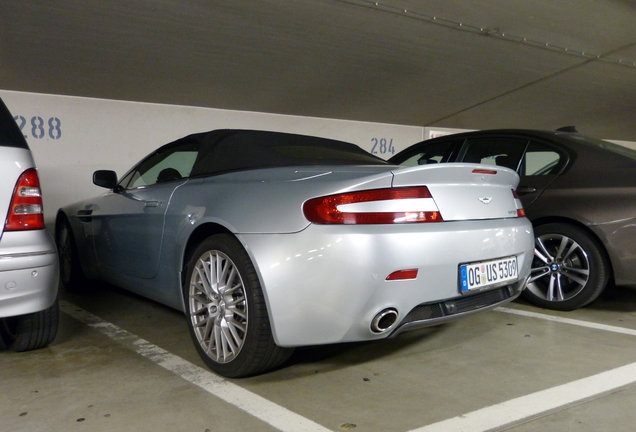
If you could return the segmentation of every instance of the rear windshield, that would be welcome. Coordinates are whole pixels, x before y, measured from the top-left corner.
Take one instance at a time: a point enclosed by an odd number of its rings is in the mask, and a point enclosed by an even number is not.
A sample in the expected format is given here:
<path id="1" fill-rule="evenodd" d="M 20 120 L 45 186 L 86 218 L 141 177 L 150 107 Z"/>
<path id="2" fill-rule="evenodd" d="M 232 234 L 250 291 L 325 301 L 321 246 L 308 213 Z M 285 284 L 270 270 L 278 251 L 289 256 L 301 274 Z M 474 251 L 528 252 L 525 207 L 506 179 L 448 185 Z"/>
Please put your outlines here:
<path id="1" fill-rule="evenodd" d="M 10 112 L 2 100 L 0 98 L 0 146 L 9 147 L 15 147 L 28 149 L 27 143 L 22 133 L 13 118 Z"/>
<path id="2" fill-rule="evenodd" d="M 620 145 L 606 141 L 598 139 L 588 137 L 581 135 L 569 135 L 569 138 L 578 142 L 582 142 L 614 153 L 631 158 L 631 159 L 636 160 L 636 150 Z"/>

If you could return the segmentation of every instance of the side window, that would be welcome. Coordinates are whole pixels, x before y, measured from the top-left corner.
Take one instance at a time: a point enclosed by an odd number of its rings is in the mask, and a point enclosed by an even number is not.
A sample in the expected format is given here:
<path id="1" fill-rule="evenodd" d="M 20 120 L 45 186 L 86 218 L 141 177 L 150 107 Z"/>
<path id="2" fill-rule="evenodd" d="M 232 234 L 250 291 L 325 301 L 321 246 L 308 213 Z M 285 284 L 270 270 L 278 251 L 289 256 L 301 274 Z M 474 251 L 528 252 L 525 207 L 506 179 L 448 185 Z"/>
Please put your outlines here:
<path id="1" fill-rule="evenodd" d="M 145 159 L 132 171 L 125 176 L 119 183 L 126 189 L 131 189 L 178 180 L 189 177 L 190 173 L 198 155 L 198 150 L 195 144 L 189 143 L 158 151 Z"/>
<path id="2" fill-rule="evenodd" d="M 412 153 L 408 154 L 406 159 L 400 163 L 400 165 L 409 166 L 413 166 L 430 164 L 448 162 L 454 149 L 464 141 L 462 140 L 448 140 L 450 141 L 437 142 L 439 143 L 426 144 L 426 141 L 416 148 Z"/>
<path id="3" fill-rule="evenodd" d="M 525 176 L 531 176 L 557 174 L 557 173 L 561 166 L 562 156 L 554 149 L 544 144 L 533 142 L 531 142 L 528 146 L 520 172 L 520 175 Z"/>
<path id="4" fill-rule="evenodd" d="M 464 162 L 501 166 L 517 170 L 526 147 L 528 143 L 527 139 L 511 138 L 478 138 L 467 140 L 460 153 L 459 161 Z"/>

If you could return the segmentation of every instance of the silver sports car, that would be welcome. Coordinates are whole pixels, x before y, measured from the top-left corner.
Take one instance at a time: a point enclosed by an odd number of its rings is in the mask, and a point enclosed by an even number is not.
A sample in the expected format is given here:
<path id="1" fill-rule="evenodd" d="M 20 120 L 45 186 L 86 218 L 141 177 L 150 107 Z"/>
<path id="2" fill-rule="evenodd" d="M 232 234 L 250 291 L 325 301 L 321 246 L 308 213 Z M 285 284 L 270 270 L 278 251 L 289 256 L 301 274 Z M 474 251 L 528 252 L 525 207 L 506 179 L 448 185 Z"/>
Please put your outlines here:
<path id="1" fill-rule="evenodd" d="M 307 136 L 260 131 L 218 130 L 188 136 L 157 149 L 118 180 L 114 171 L 95 171 L 93 182 L 109 190 L 104 195 L 61 208 L 55 221 L 63 284 L 70 289 L 87 288 L 86 278 L 101 279 L 185 312 L 197 351 L 213 371 L 230 378 L 251 375 L 282 365 L 296 346 L 382 339 L 403 331 L 435 324 L 495 307 L 516 298 L 527 283 L 534 244 L 531 226 L 514 191 L 519 177 L 511 169 L 474 164 L 446 164 L 410 167 L 395 167 L 352 144 Z"/>

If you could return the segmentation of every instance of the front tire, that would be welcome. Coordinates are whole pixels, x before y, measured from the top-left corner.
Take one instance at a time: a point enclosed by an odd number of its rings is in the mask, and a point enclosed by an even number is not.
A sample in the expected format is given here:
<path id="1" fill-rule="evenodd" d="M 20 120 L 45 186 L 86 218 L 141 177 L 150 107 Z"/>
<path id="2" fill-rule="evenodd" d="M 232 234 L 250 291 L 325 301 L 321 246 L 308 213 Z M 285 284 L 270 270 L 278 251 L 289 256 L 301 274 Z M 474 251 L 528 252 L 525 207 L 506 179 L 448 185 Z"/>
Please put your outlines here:
<path id="1" fill-rule="evenodd" d="M 249 257 L 238 240 L 230 234 L 218 234 L 205 239 L 196 249 L 188 265 L 184 294 L 189 330 L 199 355 L 212 370 L 226 377 L 234 378 L 252 375 L 277 367 L 289 358 L 293 350 L 279 347 L 274 343 L 267 309 L 259 280 Z"/>
<path id="2" fill-rule="evenodd" d="M 86 286 L 86 278 L 81 268 L 76 243 L 68 220 L 63 216 L 58 221 L 56 229 L 56 244 L 58 252 L 60 272 L 60 280 L 65 289 L 72 292 L 79 292 Z"/>
<path id="3" fill-rule="evenodd" d="M 597 240 L 581 229 L 572 225 L 561 223 L 553 223 L 538 226 L 534 229 L 535 237 L 535 254 L 532 265 L 531 276 L 527 287 L 523 292 L 523 297 L 530 302 L 538 306 L 548 309 L 566 311 L 574 310 L 592 302 L 601 294 L 607 284 L 609 277 L 609 264 L 602 247 Z"/>
<path id="4" fill-rule="evenodd" d="M 0 319 L 0 335 L 6 347 L 16 352 L 22 352 L 41 348 L 49 345 L 55 338 L 57 334 L 59 323 L 59 308 L 57 299 L 49 308 L 42 311 L 19 316 L 4 318 Z"/>

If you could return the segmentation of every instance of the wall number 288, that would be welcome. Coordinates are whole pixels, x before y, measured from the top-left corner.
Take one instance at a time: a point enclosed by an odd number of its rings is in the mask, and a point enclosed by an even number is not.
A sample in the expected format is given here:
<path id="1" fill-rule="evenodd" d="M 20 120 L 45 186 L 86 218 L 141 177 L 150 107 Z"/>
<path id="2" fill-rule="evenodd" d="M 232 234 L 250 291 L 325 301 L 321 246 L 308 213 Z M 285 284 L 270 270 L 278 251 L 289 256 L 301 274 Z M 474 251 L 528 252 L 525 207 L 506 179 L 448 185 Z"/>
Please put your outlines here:
<path id="1" fill-rule="evenodd" d="M 37 139 L 41 139 L 48 135 L 48 137 L 54 140 L 60 139 L 62 135 L 61 122 L 59 118 L 55 117 L 50 117 L 46 122 L 42 117 L 34 116 L 30 119 L 30 125 L 25 117 L 19 115 L 14 117 L 14 119 L 20 128 L 25 138 L 29 138 L 28 131 L 32 137 Z"/>
<path id="2" fill-rule="evenodd" d="M 371 138 L 373 145 L 371 152 L 373 154 L 378 154 L 382 155 L 389 154 L 395 154 L 395 149 L 393 145 L 393 139 L 379 138 Z"/>

